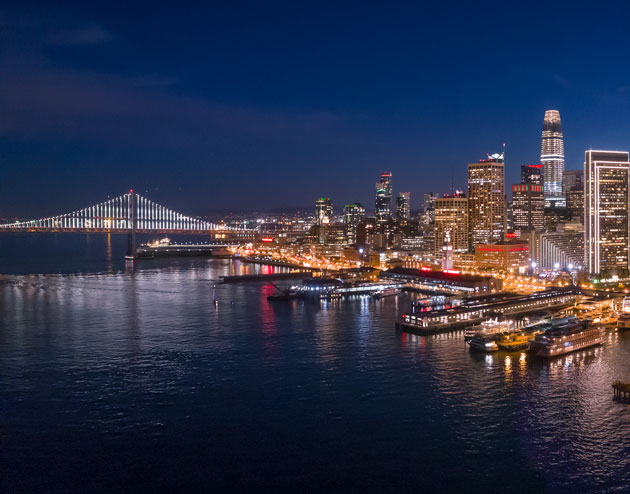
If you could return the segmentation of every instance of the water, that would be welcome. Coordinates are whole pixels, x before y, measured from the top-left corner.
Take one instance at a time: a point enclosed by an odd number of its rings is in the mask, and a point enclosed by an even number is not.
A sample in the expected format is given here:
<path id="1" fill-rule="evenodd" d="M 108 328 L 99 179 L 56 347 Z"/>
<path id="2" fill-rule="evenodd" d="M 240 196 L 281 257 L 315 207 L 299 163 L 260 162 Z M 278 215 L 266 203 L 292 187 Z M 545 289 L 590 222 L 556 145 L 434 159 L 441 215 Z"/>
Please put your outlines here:
<path id="1" fill-rule="evenodd" d="M 378 301 L 362 297 L 329 303 L 267 302 L 273 286 L 259 283 L 216 285 L 214 305 L 211 292 L 219 276 L 256 268 L 226 260 L 145 261 L 130 267 L 123 264 L 124 238 L 110 240 L 110 251 L 105 237 L 60 237 L 31 240 L 22 236 L 0 237 L 0 270 L 7 274 L 0 281 L 0 491 L 7 492 L 269 491 L 398 492 L 404 491 L 619 492 L 630 486 L 630 407 L 612 401 L 611 381 L 630 378 L 630 335 L 612 335 L 604 346 L 546 362 L 533 361 L 524 354 L 471 355 L 459 333 L 422 338 L 394 332 L 395 316 L 409 306 L 407 295 Z"/>

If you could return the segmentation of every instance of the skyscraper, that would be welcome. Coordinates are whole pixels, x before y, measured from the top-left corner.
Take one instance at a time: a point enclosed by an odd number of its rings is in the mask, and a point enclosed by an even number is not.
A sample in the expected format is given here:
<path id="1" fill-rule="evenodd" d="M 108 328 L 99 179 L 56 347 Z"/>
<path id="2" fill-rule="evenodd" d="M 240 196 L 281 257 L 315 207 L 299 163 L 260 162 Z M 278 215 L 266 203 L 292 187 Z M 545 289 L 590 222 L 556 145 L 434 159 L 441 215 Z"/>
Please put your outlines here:
<path id="1" fill-rule="evenodd" d="M 629 153 L 616 151 L 596 151 L 590 150 L 585 152 L 585 172 L 584 205 L 585 209 L 584 242 L 586 267 L 589 273 L 606 275 L 626 274 L 629 266 L 629 212 L 630 170 Z"/>
<path id="2" fill-rule="evenodd" d="M 316 200 L 316 224 L 319 226 L 331 223 L 333 216 L 333 208 L 332 199 L 328 198 L 321 197 Z"/>
<path id="3" fill-rule="evenodd" d="M 503 241 L 506 233 L 507 214 L 505 193 L 504 154 L 495 154 L 484 160 L 468 165 L 468 199 L 469 221 L 469 235 L 471 249 L 477 244 L 490 244 Z"/>
<path id="4" fill-rule="evenodd" d="M 397 199 L 396 216 L 399 221 L 408 221 L 410 218 L 410 192 L 399 192 L 399 196 Z"/>
<path id="5" fill-rule="evenodd" d="M 345 227 L 346 242 L 349 244 L 357 244 L 357 227 L 365 218 L 365 208 L 360 203 L 346 204 L 343 210 L 343 220 Z"/>
<path id="6" fill-rule="evenodd" d="M 544 185 L 544 180 L 543 173 L 544 175 L 543 165 L 539 164 L 535 165 L 521 165 L 521 184 L 527 184 Z"/>
<path id="7" fill-rule="evenodd" d="M 563 185 L 563 192 L 566 196 L 566 192 L 576 187 L 579 188 L 583 188 L 584 184 L 584 169 L 580 170 L 565 170 L 562 181 Z"/>
<path id="8" fill-rule="evenodd" d="M 521 184 L 513 185 L 513 214 L 514 228 L 520 237 L 523 232 L 527 231 L 531 232 L 532 230 L 541 231 L 544 229 L 544 200 L 543 185 L 526 184 Z"/>
<path id="9" fill-rule="evenodd" d="M 550 205 L 564 206 L 564 202 L 562 186 L 562 182 L 565 164 L 564 159 L 564 151 L 563 136 L 560 116 L 558 110 L 547 110 L 544 117 L 541 148 L 541 162 L 543 166 L 544 174 L 544 190 L 546 205 Z"/>
<path id="10" fill-rule="evenodd" d="M 444 197 L 435 199 L 435 254 L 438 259 L 440 255 L 440 250 L 442 247 L 448 233 L 452 250 L 456 254 L 462 254 L 467 252 L 469 243 L 468 234 L 468 201 L 466 197 L 462 195 L 445 195 Z"/>
<path id="11" fill-rule="evenodd" d="M 392 172 L 382 172 L 380 175 L 380 181 L 376 183 L 375 215 L 377 222 L 381 223 L 386 221 L 391 218 L 391 210 L 392 188 L 391 182 Z"/>

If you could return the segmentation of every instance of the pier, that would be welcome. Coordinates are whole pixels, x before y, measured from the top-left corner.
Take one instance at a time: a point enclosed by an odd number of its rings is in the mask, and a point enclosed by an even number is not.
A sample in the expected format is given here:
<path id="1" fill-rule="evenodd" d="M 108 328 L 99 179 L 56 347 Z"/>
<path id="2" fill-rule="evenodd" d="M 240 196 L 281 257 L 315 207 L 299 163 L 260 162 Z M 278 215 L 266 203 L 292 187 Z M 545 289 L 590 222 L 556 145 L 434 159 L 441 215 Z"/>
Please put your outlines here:
<path id="1" fill-rule="evenodd" d="M 612 386 L 614 393 L 614 399 L 625 402 L 630 402 L 630 383 L 626 383 L 619 381 L 617 381 L 612 384 Z"/>
<path id="2" fill-rule="evenodd" d="M 223 282 L 226 283 L 247 282 L 252 281 L 266 281 L 286 279 L 298 279 L 311 278 L 313 275 L 312 271 L 299 271 L 295 272 L 276 273 L 266 274 L 237 275 L 231 276 L 222 276 Z"/>

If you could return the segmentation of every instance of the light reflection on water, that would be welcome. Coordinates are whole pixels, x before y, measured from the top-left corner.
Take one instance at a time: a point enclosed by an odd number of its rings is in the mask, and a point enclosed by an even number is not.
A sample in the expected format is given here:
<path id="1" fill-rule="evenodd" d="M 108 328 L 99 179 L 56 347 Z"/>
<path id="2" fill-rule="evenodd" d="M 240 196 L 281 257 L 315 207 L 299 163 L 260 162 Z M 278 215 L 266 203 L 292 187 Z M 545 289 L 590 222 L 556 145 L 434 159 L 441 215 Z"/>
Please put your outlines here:
<path id="1" fill-rule="evenodd" d="M 227 260 L 136 264 L 126 272 L 61 276 L 9 277 L 0 284 L 0 401 L 2 489 L 78 491 L 88 482 L 92 490 L 176 490 L 186 488 L 304 490 L 320 484 L 330 490 L 471 489 L 539 490 L 564 491 L 572 488 L 605 491 L 630 484 L 628 437 L 630 433 L 630 407 L 612 402 L 611 381 L 630 378 L 630 336 L 612 333 L 604 346 L 547 361 L 533 359 L 525 353 L 470 353 L 460 332 L 424 337 L 395 332 L 395 315 L 409 308 L 407 295 L 377 301 L 365 296 L 319 303 L 266 301 L 275 288 L 266 284 L 218 285 L 219 276 L 257 269 Z"/>

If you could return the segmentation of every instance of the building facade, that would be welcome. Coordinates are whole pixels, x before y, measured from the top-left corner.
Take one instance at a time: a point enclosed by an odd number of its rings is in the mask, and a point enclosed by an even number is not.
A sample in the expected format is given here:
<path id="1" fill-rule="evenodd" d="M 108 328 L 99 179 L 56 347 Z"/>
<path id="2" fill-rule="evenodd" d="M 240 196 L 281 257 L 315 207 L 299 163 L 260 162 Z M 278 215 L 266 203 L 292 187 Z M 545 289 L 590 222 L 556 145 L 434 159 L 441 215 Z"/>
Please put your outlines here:
<path id="1" fill-rule="evenodd" d="M 521 183 L 525 184 L 544 185 L 544 172 L 542 164 L 538 164 L 534 165 L 521 165 Z"/>
<path id="2" fill-rule="evenodd" d="M 349 244 L 357 244 L 357 226 L 364 221 L 366 216 L 365 209 L 360 203 L 352 203 L 344 206 L 343 213 L 343 221 L 345 228 L 346 242 Z"/>
<path id="3" fill-rule="evenodd" d="M 506 231 L 507 213 L 505 191 L 504 164 L 503 155 L 494 155 L 487 160 L 468 165 L 468 202 L 469 236 L 471 249 L 477 244 L 484 244 L 500 242 L 504 239 Z"/>
<path id="4" fill-rule="evenodd" d="M 544 194 L 542 185 L 532 185 L 526 184 L 513 185 L 513 198 L 512 202 L 514 229 L 518 236 L 520 236 L 520 232 L 536 230 L 540 231 L 544 229 Z"/>
<path id="5" fill-rule="evenodd" d="M 382 172 L 380 175 L 380 181 L 376 183 L 375 214 L 377 222 L 381 223 L 391 219 L 392 181 L 391 183 L 392 176 L 392 172 Z"/>
<path id="6" fill-rule="evenodd" d="M 570 190 L 575 187 L 579 188 L 583 188 L 584 184 L 584 170 L 565 170 L 563 176 L 563 181 L 562 179 L 563 187 L 563 193 L 566 194 Z"/>
<path id="7" fill-rule="evenodd" d="M 558 110 L 547 110 L 544 117 L 541 148 L 541 162 L 543 166 L 544 174 L 544 189 L 547 205 L 554 203 L 562 203 L 558 206 L 564 205 L 564 200 L 562 194 L 563 175 L 565 165 L 563 135 L 560 116 Z"/>
<path id="8" fill-rule="evenodd" d="M 399 221 L 409 221 L 410 217 L 410 192 L 399 192 L 396 203 L 396 216 Z"/>
<path id="9" fill-rule="evenodd" d="M 630 164 L 628 152 L 587 150 L 585 154 L 585 163 L 584 167 L 585 185 L 584 207 L 585 209 L 584 236 L 586 268 L 590 274 L 626 274 L 628 269 L 629 227 Z"/>
<path id="10" fill-rule="evenodd" d="M 475 263 L 478 267 L 483 268 L 489 267 L 510 270 L 517 272 L 523 272 L 529 268 L 530 264 L 530 254 L 528 242 L 511 241 L 509 242 L 504 241 L 492 244 L 478 244 L 475 253 Z"/>
<path id="11" fill-rule="evenodd" d="M 331 223 L 333 220 L 333 207 L 332 200 L 329 198 L 321 197 L 316 200 L 316 225 L 320 226 Z"/>
<path id="12" fill-rule="evenodd" d="M 450 240 L 454 253 L 463 253 L 468 252 L 469 248 L 468 219 L 468 201 L 466 197 L 460 196 L 446 196 L 435 199 L 435 226 L 434 230 L 435 234 L 435 239 L 436 257 L 439 258 L 447 233 L 449 234 Z"/>

